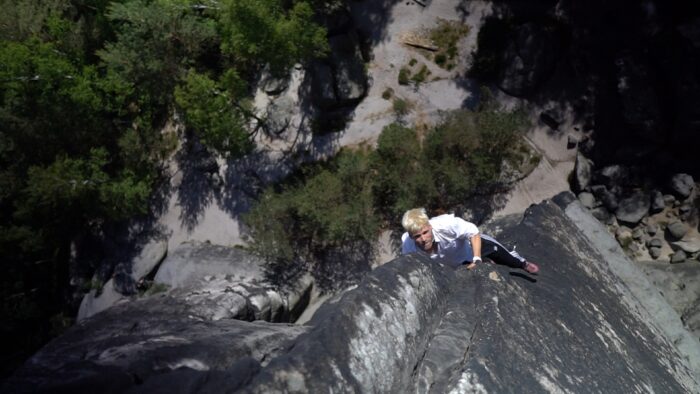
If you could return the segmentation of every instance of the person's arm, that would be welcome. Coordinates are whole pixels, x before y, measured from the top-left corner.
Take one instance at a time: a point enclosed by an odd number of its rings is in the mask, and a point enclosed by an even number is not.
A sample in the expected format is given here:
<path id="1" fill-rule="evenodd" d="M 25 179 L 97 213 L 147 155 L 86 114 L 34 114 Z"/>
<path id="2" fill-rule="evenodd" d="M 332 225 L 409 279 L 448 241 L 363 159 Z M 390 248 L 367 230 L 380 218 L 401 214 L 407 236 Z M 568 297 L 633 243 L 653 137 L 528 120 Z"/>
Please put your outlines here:
<path id="1" fill-rule="evenodd" d="M 466 266 L 467 269 L 473 269 L 476 265 L 476 263 L 482 261 L 481 256 L 481 237 L 478 233 L 471 236 L 470 240 L 473 252 L 473 259 L 471 263 Z"/>
<path id="2" fill-rule="evenodd" d="M 469 269 L 473 269 L 476 265 L 477 262 L 481 261 L 481 239 L 478 227 L 472 223 L 461 218 L 455 217 L 452 228 L 455 233 L 456 238 L 461 238 L 467 240 L 471 245 L 473 253 L 473 261 L 465 266 Z"/>

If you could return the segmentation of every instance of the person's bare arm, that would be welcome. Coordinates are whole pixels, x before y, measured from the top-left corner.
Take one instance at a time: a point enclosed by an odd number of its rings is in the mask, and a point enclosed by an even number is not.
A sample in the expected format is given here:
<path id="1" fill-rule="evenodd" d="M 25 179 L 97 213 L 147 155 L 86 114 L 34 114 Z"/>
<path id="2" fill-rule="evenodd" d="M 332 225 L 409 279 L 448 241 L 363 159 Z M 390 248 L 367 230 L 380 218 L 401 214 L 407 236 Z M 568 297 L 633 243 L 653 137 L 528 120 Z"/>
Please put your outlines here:
<path id="1" fill-rule="evenodd" d="M 473 269 L 476 265 L 477 261 L 481 261 L 481 238 L 479 234 L 474 234 L 470 239 L 471 244 L 473 252 L 473 259 L 471 263 L 466 266 L 467 269 Z"/>

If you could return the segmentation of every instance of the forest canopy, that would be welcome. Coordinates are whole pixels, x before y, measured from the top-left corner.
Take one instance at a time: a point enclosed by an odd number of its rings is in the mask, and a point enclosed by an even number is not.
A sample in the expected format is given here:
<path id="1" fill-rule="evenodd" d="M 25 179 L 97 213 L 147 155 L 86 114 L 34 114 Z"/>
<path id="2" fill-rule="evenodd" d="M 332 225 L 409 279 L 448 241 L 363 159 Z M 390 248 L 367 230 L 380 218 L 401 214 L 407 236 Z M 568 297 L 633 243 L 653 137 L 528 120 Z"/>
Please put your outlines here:
<path id="1" fill-rule="evenodd" d="M 8 354 L 35 347 L 45 339 L 52 328 L 46 316 L 54 316 L 54 326 L 62 324 L 61 309 L 65 304 L 71 241 L 84 232 L 98 234 L 104 225 L 146 213 L 155 188 L 161 180 L 163 163 L 176 146 L 176 136 L 162 132 L 167 121 L 177 112 L 184 122 L 186 130 L 211 149 L 227 157 L 240 157 L 251 150 L 249 123 L 252 115 L 248 103 L 254 76 L 265 66 L 277 72 L 327 52 L 325 30 L 314 22 L 313 6 L 305 1 L 259 0 L 1 0 L 0 33 L 0 247 L 5 273 L 2 280 L 2 332 Z M 29 332 L 29 343 L 17 344 L 10 340 L 15 332 Z"/>

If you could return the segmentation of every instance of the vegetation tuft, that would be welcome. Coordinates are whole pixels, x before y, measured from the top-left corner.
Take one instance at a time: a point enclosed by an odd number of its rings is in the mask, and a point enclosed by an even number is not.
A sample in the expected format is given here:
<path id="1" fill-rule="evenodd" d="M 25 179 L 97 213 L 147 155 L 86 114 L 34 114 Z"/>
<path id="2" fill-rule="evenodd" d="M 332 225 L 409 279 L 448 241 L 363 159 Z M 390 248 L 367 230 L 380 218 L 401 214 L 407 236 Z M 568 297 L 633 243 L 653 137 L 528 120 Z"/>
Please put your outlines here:
<path id="1" fill-rule="evenodd" d="M 469 26 L 457 21 L 450 21 L 442 19 L 438 22 L 438 26 L 430 31 L 430 39 L 434 42 L 438 49 L 433 58 L 435 63 L 441 67 L 450 70 L 455 67 L 455 59 L 458 52 L 457 45 L 460 39 L 466 36 L 469 32 Z"/>

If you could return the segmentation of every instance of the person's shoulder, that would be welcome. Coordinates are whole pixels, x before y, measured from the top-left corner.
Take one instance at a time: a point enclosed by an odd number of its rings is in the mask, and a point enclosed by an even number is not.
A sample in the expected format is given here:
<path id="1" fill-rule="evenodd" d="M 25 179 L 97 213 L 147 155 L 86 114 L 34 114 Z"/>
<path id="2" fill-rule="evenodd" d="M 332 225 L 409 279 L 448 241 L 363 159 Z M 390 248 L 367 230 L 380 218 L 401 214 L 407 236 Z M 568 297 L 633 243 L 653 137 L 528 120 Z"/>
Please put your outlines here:
<path id="1" fill-rule="evenodd" d="M 454 222 L 455 218 L 454 214 L 444 214 L 442 215 L 436 216 L 430 219 L 429 221 L 431 225 L 431 226 L 440 225 L 448 225 Z"/>

